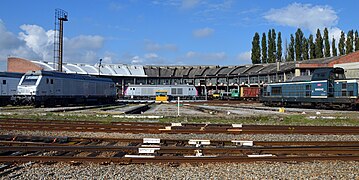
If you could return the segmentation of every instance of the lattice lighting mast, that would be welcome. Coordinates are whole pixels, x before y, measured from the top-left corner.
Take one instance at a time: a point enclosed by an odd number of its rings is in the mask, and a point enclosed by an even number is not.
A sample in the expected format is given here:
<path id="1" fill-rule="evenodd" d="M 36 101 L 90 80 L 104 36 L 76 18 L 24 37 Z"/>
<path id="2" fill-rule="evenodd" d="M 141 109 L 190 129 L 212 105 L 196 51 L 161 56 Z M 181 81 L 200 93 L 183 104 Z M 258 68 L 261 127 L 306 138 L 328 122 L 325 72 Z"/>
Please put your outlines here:
<path id="1" fill-rule="evenodd" d="M 68 21 L 68 13 L 65 11 L 61 9 L 55 9 L 55 24 L 54 43 L 54 60 L 53 65 L 54 63 L 54 69 L 58 69 L 57 70 L 57 71 L 62 72 L 62 68 L 63 52 L 63 23 L 64 21 Z M 56 67 L 57 64 L 57 68 Z"/>

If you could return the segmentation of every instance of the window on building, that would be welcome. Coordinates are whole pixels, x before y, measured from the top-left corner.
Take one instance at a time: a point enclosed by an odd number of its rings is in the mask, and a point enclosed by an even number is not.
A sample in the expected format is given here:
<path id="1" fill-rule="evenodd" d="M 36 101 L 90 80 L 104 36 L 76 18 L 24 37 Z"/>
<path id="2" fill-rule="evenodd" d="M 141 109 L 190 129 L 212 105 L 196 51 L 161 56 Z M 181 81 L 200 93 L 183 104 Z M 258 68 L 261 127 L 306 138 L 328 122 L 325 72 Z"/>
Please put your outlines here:
<path id="1" fill-rule="evenodd" d="M 6 84 L 6 80 L 3 80 L 3 84 L 5 85 Z"/>
<path id="2" fill-rule="evenodd" d="M 51 84 L 55 83 L 54 82 L 52 78 L 51 80 Z"/>

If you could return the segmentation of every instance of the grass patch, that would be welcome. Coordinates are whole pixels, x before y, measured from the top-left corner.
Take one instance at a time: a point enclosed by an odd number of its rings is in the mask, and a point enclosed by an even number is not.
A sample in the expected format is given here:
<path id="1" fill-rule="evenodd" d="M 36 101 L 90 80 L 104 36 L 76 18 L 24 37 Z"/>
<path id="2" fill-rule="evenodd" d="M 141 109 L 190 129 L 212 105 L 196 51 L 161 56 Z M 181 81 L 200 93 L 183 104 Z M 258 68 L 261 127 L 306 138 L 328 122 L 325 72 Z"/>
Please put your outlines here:
<path id="1" fill-rule="evenodd" d="M 302 125 L 325 126 L 359 126 L 359 121 L 358 117 L 331 116 L 331 119 L 326 119 L 319 116 L 315 119 L 311 119 L 309 115 L 282 115 L 260 116 L 247 117 L 233 116 L 225 116 L 221 117 L 217 116 L 211 116 L 207 117 L 195 116 L 166 117 L 157 119 L 135 118 L 115 118 L 110 115 L 76 114 L 54 113 L 50 113 L 45 113 L 23 114 L 1 114 L 0 119 L 5 119 L 9 118 L 20 119 L 46 120 L 57 120 L 80 121 L 97 121 L 101 123 L 108 124 L 115 122 L 127 121 L 130 122 L 149 122 L 170 123 L 174 122 L 187 123 L 200 123 L 223 124 L 246 124 L 269 125 Z"/>

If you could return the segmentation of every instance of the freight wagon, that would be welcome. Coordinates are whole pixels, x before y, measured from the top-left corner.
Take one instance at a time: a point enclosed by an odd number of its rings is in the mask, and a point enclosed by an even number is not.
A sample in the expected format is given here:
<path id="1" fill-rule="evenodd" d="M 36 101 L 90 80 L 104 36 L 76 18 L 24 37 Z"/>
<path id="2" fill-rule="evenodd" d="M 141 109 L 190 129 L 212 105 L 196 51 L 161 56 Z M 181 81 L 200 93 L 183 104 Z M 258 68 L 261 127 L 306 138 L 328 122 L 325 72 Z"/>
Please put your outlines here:
<path id="1" fill-rule="evenodd" d="M 238 89 L 233 89 L 229 91 L 231 92 L 221 92 L 220 95 L 220 99 L 225 99 L 242 100 L 258 100 L 260 92 L 260 87 L 247 87 L 243 86 Z"/>

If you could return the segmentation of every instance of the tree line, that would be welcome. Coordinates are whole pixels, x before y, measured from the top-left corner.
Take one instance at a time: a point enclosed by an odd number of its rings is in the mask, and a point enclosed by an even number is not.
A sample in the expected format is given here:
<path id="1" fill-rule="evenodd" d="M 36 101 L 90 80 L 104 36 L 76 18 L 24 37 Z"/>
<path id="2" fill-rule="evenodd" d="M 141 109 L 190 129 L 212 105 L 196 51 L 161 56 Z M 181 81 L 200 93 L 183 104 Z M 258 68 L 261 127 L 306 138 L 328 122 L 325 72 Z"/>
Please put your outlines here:
<path id="1" fill-rule="evenodd" d="M 285 52 L 283 58 L 282 45 L 282 41 L 281 32 L 279 32 L 277 37 L 275 29 L 270 29 L 267 34 L 263 31 L 261 40 L 258 31 L 254 35 L 252 43 L 251 58 L 253 64 L 261 64 L 288 61 L 299 61 L 311 59 L 315 59 L 335 56 L 348 54 L 355 51 L 359 50 L 359 40 L 358 31 L 351 30 L 347 32 L 347 36 L 342 30 L 337 49 L 336 45 L 336 41 L 334 37 L 332 38 L 332 42 L 330 45 L 329 38 L 329 33 L 326 27 L 323 32 L 323 36 L 322 37 L 321 32 L 318 28 L 316 34 L 315 38 L 311 33 L 307 39 L 302 31 L 299 27 L 293 36 L 293 34 L 290 35 L 290 41 L 288 45 L 286 39 L 285 44 Z"/>

